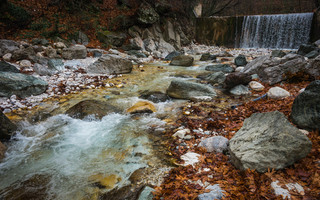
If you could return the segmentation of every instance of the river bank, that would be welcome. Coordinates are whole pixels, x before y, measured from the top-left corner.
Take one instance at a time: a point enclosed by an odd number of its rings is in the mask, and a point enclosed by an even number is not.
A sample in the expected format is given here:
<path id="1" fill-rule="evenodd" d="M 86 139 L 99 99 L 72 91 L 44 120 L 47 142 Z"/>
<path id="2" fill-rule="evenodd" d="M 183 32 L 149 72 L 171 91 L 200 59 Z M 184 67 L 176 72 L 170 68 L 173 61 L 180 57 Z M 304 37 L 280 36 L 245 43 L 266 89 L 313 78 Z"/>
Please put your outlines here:
<path id="1" fill-rule="evenodd" d="M 182 48 L 186 58 L 194 60 L 190 66 L 178 66 L 154 57 L 150 55 L 142 58 L 113 50 L 106 51 L 98 50 L 103 58 L 113 57 L 122 60 L 130 60 L 134 64 L 128 74 L 121 73 L 109 75 L 98 73 L 93 74 L 87 73 L 101 57 L 94 58 L 92 51 L 82 59 L 62 60 L 52 74 L 40 75 L 34 64 L 24 66 L 22 61 L 11 64 L 25 74 L 30 74 L 47 82 L 48 86 L 42 94 L 22 98 L 17 95 L 1 98 L 1 108 L 11 121 L 18 123 L 18 132 L 10 142 L 5 143 L 8 147 L 6 156 L 0 165 L 3 171 L 0 194 L 10 199 L 26 198 L 55 199 L 118 199 L 120 194 L 136 200 L 148 185 L 156 189 L 154 198 L 194 199 L 209 191 L 204 188 L 218 184 L 217 195 L 233 199 L 243 193 L 243 198 L 279 198 L 271 184 L 277 180 L 285 182 L 289 172 L 289 180 L 304 186 L 304 193 L 293 194 L 313 198 L 318 194 L 317 183 L 319 146 L 317 132 L 311 132 L 307 135 L 313 143 L 311 154 L 296 167 L 284 169 L 287 174 L 280 170 L 275 175 L 250 171 L 243 172 L 235 168 L 230 162 L 228 152 L 210 153 L 197 146 L 208 137 L 220 136 L 231 139 L 242 126 L 244 119 L 257 112 L 269 112 L 278 110 L 289 117 L 292 103 L 302 89 L 312 82 L 310 77 L 291 84 L 292 77 L 282 77 L 278 83 L 270 85 L 268 81 L 275 81 L 273 74 L 260 77 L 251 73 L 241 78 L 236 74 L 248 70 L 260 74 L 262 69 L 253 69 L 255 61 L 260 63 L 258 67 L 267 64 L 272 67 L 287 63 L 300 63 L 303 69 L 310 64 L 316 66 L 317 59 L 307 59 L 287 51 L 285 57 L 271 56 L 271 50 L 261 49 L 230 49 L 197 45 Z M 289 95 L 280 96 L 273 97 L 269 90 L 276 86 L 286 89 Z M 183 156 L 191 152 L 198 157 L 197 161 L 185 166 Z M 129 110 L 140 102 L 148 102 L 147 107 L 129 114 Z M 308 163 L 307 178 L 301 178 L 301 171 Z M 262 96 L 268 92 L 268 99 L 262 99 L 250 104 L 250 101 Z M 252 79 L 262 84 L 257 88 L 250 85 Z M 239 89 L 232 90 L 240 84 L 246 85 Z M 220 79 L 211 77 L 218 72 Z M 247 179 L 251 181 L 249 185 L 242 181 Z M 30 190 L 23 189 L 28 186 Z"/>

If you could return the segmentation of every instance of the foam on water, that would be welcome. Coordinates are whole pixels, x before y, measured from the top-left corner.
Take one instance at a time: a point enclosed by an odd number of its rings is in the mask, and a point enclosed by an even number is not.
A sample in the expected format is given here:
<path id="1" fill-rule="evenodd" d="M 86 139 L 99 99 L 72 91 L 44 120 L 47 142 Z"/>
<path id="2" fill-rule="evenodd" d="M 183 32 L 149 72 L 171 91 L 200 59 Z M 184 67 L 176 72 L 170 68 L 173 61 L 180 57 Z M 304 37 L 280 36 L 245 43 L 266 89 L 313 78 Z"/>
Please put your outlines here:
<path id="1" fill-rule="evenodd" d="M 143 160 L 143 155 L 150 155 L 149 140 L 144 131 L 152 125 L 162 125 L 165 123 L 158 119 L 146 116 L 136 120 L 131 119 L 129 115 L 114 114 L 110 114 L 99 120 L 84 120 L 74 119 L 64 115 L 60 115 L 49 118 L 48 120 L 37 125 L 27 125 L 18 133 L 14 139 L 15 141 L 9 146 L 6 158 L 0 165 L 0 175 L 2 178 L 0 184 L 0 190 L 4 189 L 17 181 L 21 182 L 35 175 L 45 175 L 50 179 L 48 187 L 53 195 L 59 199 L 71 199 L 77 193 L 90 185 L 89 177 L 98 174 L 115 174 L 121 178 L 119 185 L 124 184 L 129 176 L 137 169 L 145 166 L 147 161 Z"/>

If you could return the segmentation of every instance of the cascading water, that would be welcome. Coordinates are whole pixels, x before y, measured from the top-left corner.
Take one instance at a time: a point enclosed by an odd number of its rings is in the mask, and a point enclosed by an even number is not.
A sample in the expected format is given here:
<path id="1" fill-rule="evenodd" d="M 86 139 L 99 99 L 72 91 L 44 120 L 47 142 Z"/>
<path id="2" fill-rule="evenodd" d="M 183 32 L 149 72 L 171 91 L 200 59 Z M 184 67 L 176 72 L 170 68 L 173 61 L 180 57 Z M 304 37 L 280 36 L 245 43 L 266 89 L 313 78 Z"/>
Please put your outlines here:
<path id="1" fill-rule="evenodd" d="M 245 16 L 242 27 L 242 31 L 240 43 L 240 48 L 262 48 L 285 49 L 297 49 L 300 45 L 308 42 L 309 41 L 311 26 L 312 25 L 313 13 L 300 13 L 298 14 L 281 14 L 279 15 Z"/>

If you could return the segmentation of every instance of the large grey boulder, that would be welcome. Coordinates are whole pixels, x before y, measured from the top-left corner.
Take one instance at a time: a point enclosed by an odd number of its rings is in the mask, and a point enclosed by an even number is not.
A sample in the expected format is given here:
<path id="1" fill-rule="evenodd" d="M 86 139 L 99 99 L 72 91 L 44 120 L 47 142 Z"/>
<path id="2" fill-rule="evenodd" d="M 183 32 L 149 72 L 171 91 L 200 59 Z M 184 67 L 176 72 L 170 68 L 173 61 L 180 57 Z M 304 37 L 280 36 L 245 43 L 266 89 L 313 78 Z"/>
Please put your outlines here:
<path id="1" fill-rule="evenodd" d="M 180 55 L 180 56 L 173 57 L 170 63 L 170 65 L 183 66 L 192 66 L 193 64 L 194 58 L 191 56 L 184 55 Z"/>
<path id="2" fill-rule="evenodd" d="M 260 57 L 258 61 L 253 61 L 247 65 L 242 72 L 249 74 L 258 74 L 262 81 L 271 85 L 275 84 L 287 79 L 295 77 L 298 74 L 305 74 L 313 77 L 317 76 L 313 74 L 320 74 L 320 69 L 316 67 L 319 66 L 319 61 L 314 61 L 310 65 L 303 56 L 291 53 L 281 58 L 275 57 Z"/>
<path id="3" fill-rule="evenodd" d="M 6 140 L 10 139 L 11 135 L 17 130 L 17 126 L 13 123 L 5 116 L 1 110 L 0 111 L 0 140 Z"/>
<path id="4" fill-rule="evenodd" d="M 33 95 L 37 95 L 41 94 L 46 91 L 48 84 L 47 82 L 41 79 L 32 76 L 19 73 L 4 72 L 0 72 L 0 96 L 6 97 L 10 97 L 12 95 L 16 95 L 22 98 L 24 98 Z"/>
<path id="5" fill-rule="evenodd" d="M 83 45 L 74 45 L 68 48 L 64 48 L 62 51 L 62 57 L 67 60 L 78 59 L 85 59 L 87 55 L 87 48 Z"/>
<path id="6" fill-rule="evenodd" d="M 131 62 L 128 60 L 122 58 L 122 57 L 115 55 L 110 55 L 106 54 L 101 57 L 95 62 L 93 64 L 89 65 L 87 69 L 87 73 L 94 74 L 118 74 L 129 73 L 131 72 L 133 67 L 132 62 Z"/>
<path id="7" fill-rule="evenodd" d="M 215 97 L 216 93 L 214 89 L 206 85 L 182 80 L 173 80 L 167 90 L 167 93 L 170 97 L 180 99 L 193 99 L 199 97 Z"/>
<path id="8" fill-rule="evenodd" d="M 297 96 L 293 103 L 291 117 L 293 122 L 297 125 L 302 128 L 311 129 L 316 129 L 320 130 L 320 81 L 318 80 L 317 80 L 308 85 L 304 91 Z"/>
<path id="9" fill-rule="evenodd" d="M 273 112 L 265 113 L 254 113 L 251 117 L 246 119 L 242 127 L 229 142 L 229 150 L 231 161 L 236 167 L 242 170 L 250 168 L 262 173 L 267 171 L 269 169 L 282 169 L 293 164 L 297 161 L 307 156 L 311 149 L 312 144 L 308 137 L 303 134 L 300 130 L 290 124 L 285 115 L 277 111 Z"/>
<path id="10" fill-rule="evenodd" d="M 6 62 L 2 61 L 0 61 L 0 71 L 3 72 L 8 72 L 19 73 L 20 71 L 14 66 Z"/>

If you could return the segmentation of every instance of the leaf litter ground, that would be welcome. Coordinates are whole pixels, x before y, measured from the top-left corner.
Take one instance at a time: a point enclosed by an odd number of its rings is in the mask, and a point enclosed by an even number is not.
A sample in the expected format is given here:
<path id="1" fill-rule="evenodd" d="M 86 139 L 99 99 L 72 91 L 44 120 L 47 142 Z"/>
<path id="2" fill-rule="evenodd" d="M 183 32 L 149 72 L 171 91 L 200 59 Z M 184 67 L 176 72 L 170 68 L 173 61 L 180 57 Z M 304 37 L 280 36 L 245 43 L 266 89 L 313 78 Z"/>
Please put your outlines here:
<path id="1" fill-rule="evenodd" d="M 320 198 L 320 137 L 318 131 L 312 131 L 308 135 L 313 144 L 312 149 L 308 156 L 293 165 L 282 170 L 275 171 L 271 169 L 265 173 L 259 173 L 253 170 L 240 171 L 231 164 L 228 156 L 221 153 L 208 153 L 202 148 L 197 147 L 202 138 L 210 137 L 213 135 L 206 135 L 202 133 L 191 131 L 192 139 L 188 140 L 183 140 L 172 137 L 177 129 L 165 134 L 169 138 L 168 148 L 172 157 L 172 162 L 178 166 L 172 170 L 160 187 L 157 187 L 154 193 L 156 200 L 164 199 L 181 200 L 197 199 L 198 195 L 210 191 L 204 190 L 207 185 L 219 184 L 221 188 L 225 191 L 223 199 L 236 199 L 245 200 L 252 199 L 256 200 L 279 199 L 285 199 L 281 196 L 276 196 L 272 187 L 271 183 L 278 180 L 281 187 L 287 189 L 285 184 L 292 183 L 298 183 L 304 188 L 304 192 L 295 190 L 290 191 L 291 199 L 315 200 Z M 281 100 L 267 99 L 267 98 L 256 101 L 250 101 L 231 110 L 229 100 L 218 99 L 211 102 L 194 102 L 189 105 L 182 108 L 185 114 L 175 124 L 177 128 L 182 125 L 186 128 L 193 130 L 214 131 L 215 135 L 220 135 L 230 139 L 242 126 L 245 119 L 258 112 L 269 112 L 277 110 L 283 113 L 289 118 L 293 101 L 298 94 L 301 88 L 305 88 L 310 82 L 305 81 L 298 83 L 284 83 L 276 85 L 285 89 L 293 95 Z M 182 166 L 183 162 L 179 157 L 188 152 L 194 152 L 201 155 L 198 163 L 193 166 Z M 260 96 L 266 93 L 272 86 L 265 85 L 264 91 L 258 92 L 253 92 L 253 96 Z M 224 108 L 216 106 L 222 104 L 229 105 Z"/>

